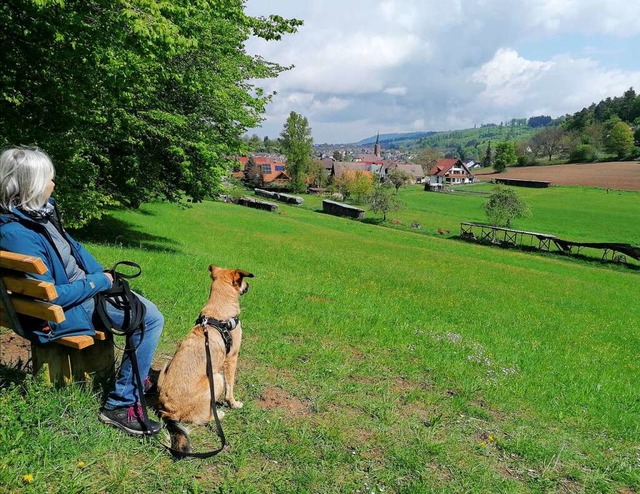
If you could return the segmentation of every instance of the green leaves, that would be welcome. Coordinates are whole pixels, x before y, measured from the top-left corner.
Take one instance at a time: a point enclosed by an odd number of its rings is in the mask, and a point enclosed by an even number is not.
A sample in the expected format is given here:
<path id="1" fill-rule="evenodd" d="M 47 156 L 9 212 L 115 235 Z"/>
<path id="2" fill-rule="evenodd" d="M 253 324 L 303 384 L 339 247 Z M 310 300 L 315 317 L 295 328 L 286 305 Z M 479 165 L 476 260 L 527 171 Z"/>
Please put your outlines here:
<path id="1" fill-rule="evenodd" d="M 104 206 L 115 202 L 135 207 L 143 202 L 159 198 L 178 200 L 186 194 L 197 201 L 216 192 L 231 157 L 242 149 L 241 134 L 258 124 L 270 96 L 254 86 L 257 79 L 274 77 L 287 68 L 244 53 L 244 43 L 251 34 L 274 40 L 295 30 L 301 21 L 278 18 L 255 19 L 245 15 L 243 0 L 216 2 L 208 0 L 118 0 L 57 1 L 49 0 L 18 0 L 0 6 L 7 27 L 0 34 L 0 63 L 4 68 L 0 76 L 0 147 L 22 144 L 39 146 L 52 156 L 59 180 L 57 195 L 62 205 L 69 205 L 68 220 L 78 226 L 99 215 Z"/>
<path id="2" fill-rule="evenodd" d="M 287 172 L 291 177 L 293 182 L 294 190 L 298 192 L 304 190 L 306 177 L 311 161 L 313 142 L 310 129 L 307 118 L 292 111 L 287 120 L 281 133 L 281 147 L 287 159 Z"/>
<path id="3" fill-rule="evenodd" d="M 520 197 L 515 190 L 504 186 L 496 186 L 484 207 L 489 223 L 496 226 L 510 227 L 512 219 L 526 217 L 530 215 L 529 209 L 525 202 Z"/>

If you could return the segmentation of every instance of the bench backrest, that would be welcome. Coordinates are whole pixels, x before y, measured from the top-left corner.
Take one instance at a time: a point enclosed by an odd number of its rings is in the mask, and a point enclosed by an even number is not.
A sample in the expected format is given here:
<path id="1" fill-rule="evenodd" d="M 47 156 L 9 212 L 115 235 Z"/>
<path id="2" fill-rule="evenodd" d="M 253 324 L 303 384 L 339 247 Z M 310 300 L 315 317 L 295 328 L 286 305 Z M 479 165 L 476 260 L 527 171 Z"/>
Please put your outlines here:
<path id="1" fill-rule="evenodd" d="M 41 258 L 0 250 L 0 309 L 0 325 L 12 329 L 22 337 L 26 337 L 17 314 L 29 316 L 44 321 L 52 321 L 58 323 L 65 321 L 64 309 L 60 306 L 50 302 L 57 297 L 57 292 L 53 283 L 28 278 L 27 274 L 45 274 L 48 270 Z M 86 335 L 68 336 L 55 340 L 56 343 L 75 349 L 82 349 L 94 344 L 94 340 L 104 340 L 108 337 L 101 331 L 97 331 L 93 337 Z"/>
<path id="2" fill-rule="evenodd" d="M 16 314 L 22 314 L 46 321 L 63 322 L 65 318 L 63 308 L 50 302 L 58 296 L 53 283 L 27 278 L 27 274 L 43 274 L 47 272 L 47 268 L 40 258 L 4 251 L 0 251 L 0 287 L 3 309 L 0 319 L 0 325 L 13 329 L 23 337 L 24 333 Z"/>

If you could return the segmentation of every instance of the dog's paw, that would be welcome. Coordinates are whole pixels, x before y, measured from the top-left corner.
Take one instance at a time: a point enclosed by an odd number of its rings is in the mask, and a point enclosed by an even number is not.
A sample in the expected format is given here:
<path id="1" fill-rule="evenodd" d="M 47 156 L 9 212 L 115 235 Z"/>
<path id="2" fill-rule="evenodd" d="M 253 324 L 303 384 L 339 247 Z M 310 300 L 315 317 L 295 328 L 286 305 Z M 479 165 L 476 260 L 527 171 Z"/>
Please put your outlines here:
<path id="1" fill-rule="evenodd" d="M 224 418 L 225 414 L 225 412 L 221 410 L 216 410 L 217 412 L 218 417 L 221 421 Z"/>
<path id="2" fill-rule="evenodd" d="M 233 401 L 228 401 L 228 406 L 233 409 L 238 409 L 243 407 L 243 403 L 239 401 L 235 401 L 235 400 Z"/>

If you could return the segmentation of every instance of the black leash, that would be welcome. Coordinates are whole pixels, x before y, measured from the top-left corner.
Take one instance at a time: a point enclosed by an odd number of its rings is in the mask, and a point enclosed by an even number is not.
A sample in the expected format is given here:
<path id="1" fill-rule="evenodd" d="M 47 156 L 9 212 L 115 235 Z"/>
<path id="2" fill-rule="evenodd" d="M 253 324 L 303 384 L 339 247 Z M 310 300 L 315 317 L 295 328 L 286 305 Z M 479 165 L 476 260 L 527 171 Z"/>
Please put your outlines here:
<path id="1" fill-rule="evenodd" d="M 134 373 L 134 382 L 136 386 L 142 414 L 142 426 L 145 431 L 150 430 L 142 377 L 140 375 L 136 352 L 137 348 L 134 343 L 133 337 L 136 331 L 140 330 L 140 342 L 144 339 L 146 307 L 131 290 L 127 280 L 140 276 L 141 270 L 139 265 L 130 261 L 119 261 L 108 272 L 113 276 L 113 286 L 107 291 L 96 294 L 94 298 L 95 306 L 94 321 L 96 325 L 105 329 L 114 335 L 125 336 L 125 345 L 124 352 L 129 355 Z M 107 304 L 123 312 L 124 316 L 122 324 L 115 323 L 108 313 Z M 121 273 L 116 270 L 119 265 L 129 266 L 137 269 L 136 273 L 129 275 Z"/>
<path id="2" fill-rule="evenodd" d="M 217 455 L 225 449 L 227 444 L 226 440 L 218 414 L 215 396 L 215 387 L 214 382 L 212 361 L 210 351 L 209 337 L 207 324 L 202 324 L 205 341 L 206 369 L 206 374 L 209 382 L 210 394 L 210 407 L 213 413 L 216 426 L 216 432 L 221 442 L 220 448 L 212 451 L 199 453 L 195 452 L 186 452 L 177 450 L 165 444 L 162 445 L 171 452 L 175 457 L 180 458 L 189 457 L 203 459 L 209 458 Z"/>
<path id="3" fill-rule="evenodd" d="M 141 330 L 140 341 L 144 338 L 146 308 L 140 300 L 131 290 L 127 280 L 140 276 L 142 270 L 138 264 L 128 261 L 119 261 L 108 271 L 113 277 L 113 284 L 110 290 L 95 295 L 95 314 L 96 322 L 114 335 L 126 337 L 125 347 L 124 351 L 129 354 L 134 372 L 134 377 L 142 410 L 143 428 L 149 431 L 148 417 L 144 392 L 144 385 L 139 370 L 133 337 L 135 332 Z M 165 444 L 162 445 L 171 452 L 177 458 L 190 457 L 203 459 L 215 456 L 224 450 L 227 444 L 217 410 L 214 380 L 208 330 L 208 326 L 214 326 L 222 336 L 225 346 L 226 352 L 229 353 L 231 345 L 231 337 L 230 333 L 238 324 L 237 318 L 226 321 L 220 321 L 202 316 L 195 323 L 202 325 L 205 338 L 206 371 L 211 395 L 210 405 L 215 421 L 217 434 L 221 442 L 221 446 L 217 449 L 212 451 L 199 453 L 179 451 Z M 121 325 L 115 323 L 108 314 L 107 303 L 124 313 L 124 319 Z M 121 265 L 137 268 L 137 272 L 130 275 L 118 272 L 116 268 Z"/>

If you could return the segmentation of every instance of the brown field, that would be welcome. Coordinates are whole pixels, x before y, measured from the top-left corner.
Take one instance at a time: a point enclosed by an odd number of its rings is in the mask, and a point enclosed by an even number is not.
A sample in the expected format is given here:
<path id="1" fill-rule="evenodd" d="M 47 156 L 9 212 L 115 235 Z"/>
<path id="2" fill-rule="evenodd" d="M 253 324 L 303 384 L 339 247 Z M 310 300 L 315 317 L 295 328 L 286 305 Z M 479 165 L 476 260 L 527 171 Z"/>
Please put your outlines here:
<path id="1" fill-rule="evenodd" d="M 492 170 L 480 170 L 473 173 L 481 181 L 489 181 L 497 177 L 520 179 L 549 181 L 552 185 L 572 185 L 607 188 L 619 190 L 640 191 L 640 162 L 617 162 L 582 164 L 551 165 L 547 166 L 515 167 L 507 168 L 504 173 L 494 174 Z"/>

